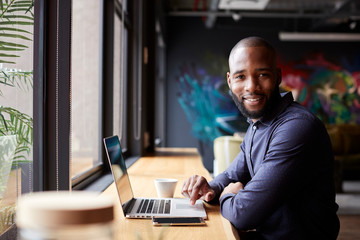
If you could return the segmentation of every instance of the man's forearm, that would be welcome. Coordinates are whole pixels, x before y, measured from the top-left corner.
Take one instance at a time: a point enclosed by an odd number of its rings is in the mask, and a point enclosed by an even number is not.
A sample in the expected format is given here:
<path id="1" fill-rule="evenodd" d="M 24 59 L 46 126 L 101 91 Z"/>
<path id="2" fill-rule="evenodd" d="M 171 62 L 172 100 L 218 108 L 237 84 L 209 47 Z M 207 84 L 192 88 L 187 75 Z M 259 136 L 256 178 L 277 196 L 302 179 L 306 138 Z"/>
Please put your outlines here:
<path id="1" fill-rule="evenodd" d="M 240 199 L 236 197 L 237 195 L 233 193 L 226 193 L 221 196 L 220 201 L 220 208 L 222 216 L 231 222 L 237 229 L 242 230 L 249 230 L 253 229 L 257 227 L 259 222 L 258 221 L 259 214 L 255 215 L 251 213 L 251 209 L 245 209 L 248 208 L 246 201 L 240 201 Z"/>
<path id="2" fill-rule="evenodd" d="M 210 187 L 214 190 L 215 194 L 215 196 L 212 202 L 218 202 L 219 198 L 221 194 L 224 189 L 231 181 L 227 176 L 225 173 L 222 173 L 217 176 L 211 181 L 209 183 Z"/>

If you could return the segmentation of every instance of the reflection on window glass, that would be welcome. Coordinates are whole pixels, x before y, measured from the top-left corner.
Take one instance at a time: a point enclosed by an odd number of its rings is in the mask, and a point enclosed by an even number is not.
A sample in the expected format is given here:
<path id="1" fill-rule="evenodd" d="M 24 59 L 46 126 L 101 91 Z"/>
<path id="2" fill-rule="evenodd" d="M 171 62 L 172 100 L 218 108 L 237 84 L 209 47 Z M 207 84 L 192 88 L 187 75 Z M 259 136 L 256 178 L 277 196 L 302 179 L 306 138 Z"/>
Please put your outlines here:
<path id="1" fill-rule="evenodd" d="M 99 60 L 100 56 L 99 50 L 100 42 L 100 8 L 101 1 L 95 0 L 74 0 L 72 11 L 72 55 L 71 62 L 72 66 L 71 87 L 71 160 L 72 164 L 71 169 L 71 177 L 73 178 L 98 165 L 101 162 L 99 156 L 101 144 L 100 133 L 101 129 L 100 114 L 100 106 L 101 100 L 100 89 L 100 64 Z"/>
<path id="2" fill-rule="evenodd" d="M 32 169 L 33 127 L 33 95 L 33 25 L 34 21 L 33 16 L 34 11 L 30 1 L 29 3 L 25 2 L 20 6 L 13 1 L 2 1 L 3 6 L 0 10 L 1 39 L 0 58 L 0 235 L 9 227 L 14 223 L 14 216 L 16 205 L 16 199 L 23 193 L 32 191 Z"/>

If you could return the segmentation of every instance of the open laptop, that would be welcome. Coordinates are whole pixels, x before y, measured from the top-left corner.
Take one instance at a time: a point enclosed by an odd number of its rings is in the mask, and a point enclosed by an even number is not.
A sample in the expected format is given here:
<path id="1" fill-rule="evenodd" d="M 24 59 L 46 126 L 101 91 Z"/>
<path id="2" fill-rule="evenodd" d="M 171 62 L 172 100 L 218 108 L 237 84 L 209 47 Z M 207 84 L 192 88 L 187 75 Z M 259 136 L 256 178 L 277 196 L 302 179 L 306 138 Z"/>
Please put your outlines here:
<path id="1" fill-rule="evenodd" d="M 189 199 L 181 198 L 134 198 L 129 177 L 127 173 L 127 170 L 123 156 L 118 136 L 114 136 L 103 139 L 108 160 L 109 161 L 105 161 L 112 173 L 124 214 L 125 217 L 130 218 L 151 218 L 156 216 L 167 217 L 201 217 L 206 219 L 207 215 L 201 200 L 197 200 L 195 205 L 190 205 Z"/>

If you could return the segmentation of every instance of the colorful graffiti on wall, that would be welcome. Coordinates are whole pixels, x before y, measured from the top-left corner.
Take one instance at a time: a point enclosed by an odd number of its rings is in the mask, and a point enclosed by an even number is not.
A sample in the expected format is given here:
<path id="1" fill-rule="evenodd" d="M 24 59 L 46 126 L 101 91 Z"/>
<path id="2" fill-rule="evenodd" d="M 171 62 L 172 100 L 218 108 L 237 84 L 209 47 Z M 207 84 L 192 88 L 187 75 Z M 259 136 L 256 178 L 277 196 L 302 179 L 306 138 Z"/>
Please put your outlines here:
<path id="1" fill-rule="evenodd" d="M 360 124 L 360 56 L 355 57 L 352 62 L 346 59 L 342 59 L 341 64 L 336 64 L 326 59 L 322 53 L 318 53 L 307 58 L 299 63 L 281 63 L 280 66 L 282 69 L 282 82 L 281 89 L 292 91 L 296 100 L 309 109 L 321 119 L 325 124 L 355 123 Z"/>
<path id="2" fill-rule="evenodd" d="M 209 74 L 208 70 L 204 68 L 198 67 L 194 64 L 184 64 L 181 68 L 181 75 L 177 78 L 178 90 L 178 101 L 185 113 L 187 118 L 192 125 L 192 135 L 196 138 L 206 143 L 212 143 L 215 138 L 224 135 L 231 135 L 236 131 L 246 131 L 248 124 L 245 118 L 241 116 L 238 110 L 230 96 L 225 74 L 222 76 Z"/>
<path id="3" fill-rule="evenodd" d="M 308 108 L 322 120 L 325 124 L 354 123 L 360 124 L 360 55 L 350 61 L 346 59 L 342 59 L 341 64 L 336 64 L 326 59 L 322 53 L 318 53 L 307 58 L 299 62 L 285 62 L 279 61 L 279 65 L 282 70 L 282 79 L 281 88 L 285 91 L 292 91 L 294 96 L 297 101 Z M 178 100 L 188 119 L 192 125 L 192 133 L 194 137 L 210 144 L 217 137 L 223 135 L 231 135 L 235 132 L 241 132 L 246 131 L 248 124 L 243 116 L 241 116 L 230 96 L 226 80 L 227 62 L 222 61 L 216 65 L 220 69 L 214 69 L 214 66 L 203 64 L 201 68 L 195 64 L 183 64 L 180 69 L 180 74 L 177 80 L 178 86 Z"/>

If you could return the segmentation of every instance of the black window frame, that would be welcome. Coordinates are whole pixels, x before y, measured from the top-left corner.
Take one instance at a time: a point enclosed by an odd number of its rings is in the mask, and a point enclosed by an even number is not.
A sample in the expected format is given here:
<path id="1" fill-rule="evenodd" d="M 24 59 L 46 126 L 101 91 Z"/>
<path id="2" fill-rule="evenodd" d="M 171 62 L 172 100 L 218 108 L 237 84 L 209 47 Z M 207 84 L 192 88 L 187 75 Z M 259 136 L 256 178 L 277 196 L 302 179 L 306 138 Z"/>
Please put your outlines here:
<path id="1" fill-rule="evenodd" d="M 72 0 L 53 1 L 37 0 L 35 4 L 34 49 L 34 173 L 34 191 L 62 190 L 78 190 L 85 189 L 96 180 L 101 179 L 101 176 L 108 173 L 103 164 L 93 168 L 73 180 L 70 176 L 70 163 L 71 159 L 70 146 L 70 126 L 71 116 L 70 111 L 71 77 L 71 20 Z M 114 12 L 122 14 L 118 9 L 122 5 L 116 0 L 103 0 L 102 36 L 101 67 L 102 102 L 101 106 L 102 131 L 101 138 L 112 135 L 113 131 L 113 116 L 112 112 L 113 102 L 112 90 L 113 82 L 113 38 Z M 128 13 L 124 11 L 125 15 L 120 17 L 125 19 L 125 27 L 134 30 Z M 101 162 L 106 160 L 103 145 L 100 149 Z M 125 155 L 130 157 L 134 155 L 131 146 Z M 135 144 L 130 141 L 128 145 Z M 128 47 L 132 47 L 136 44 L 132 44 Z M 130 64 L 134 60 L 130 59 Z M 131 69 L 131 64 L 127 68 Z M 129 43 L 133 40 L 129 39 Z"/>

